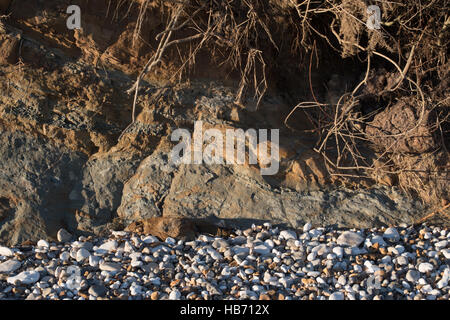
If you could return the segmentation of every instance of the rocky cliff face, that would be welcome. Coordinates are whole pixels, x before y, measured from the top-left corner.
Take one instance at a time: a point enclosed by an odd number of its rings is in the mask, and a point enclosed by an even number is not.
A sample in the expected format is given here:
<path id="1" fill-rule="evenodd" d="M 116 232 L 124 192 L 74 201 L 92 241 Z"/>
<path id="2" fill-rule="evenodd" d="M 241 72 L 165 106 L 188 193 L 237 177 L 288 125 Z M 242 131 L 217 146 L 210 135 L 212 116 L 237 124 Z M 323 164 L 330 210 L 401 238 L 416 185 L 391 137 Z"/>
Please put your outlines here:
<path id="1" fill-rule="evenodd" d="M 238 81 L 231 76 L 225 81 L 224 73 L 209 72 L 207 63 L 189 81 L 179 82 L 168 81 L 177 64 L 167 59 L 161 68 L 142 82 L 138 97 L 136 122 L 130 126 L 133 96 L 125 93 L 133 84 L 143 64 L 154 51 L 154 37 L 161 29 L 161 22 L 155 18 L 145 25 L 144 38 L 140 45 L 130 46 L 137 16 L 136 8 L 121 19 L 112 19 L 114 13 L 108 9 L 108 1 L 81 1 L 83 18 L 82 30 L 67 30 L 65 10 L 71 1 L 29 1 L 25 7 L 21 1 L 4 1 L 0 3 L 0 10 L 11 15 L 1 23 L 0 41 L 0 242 L 12 245 L 23 241 L 49 237 L 54 238 L 58 229 L 63 227 L 75 234 L 100 234 L 110 228 L 121 228 L 140 219 L 162 216 L 219 219 L 232 226 L 267 220 L 296 227 L 307 221 L 317 225 L 336 224 L 340 226 L 366 227 L 413 222 L 426 214 L 425 207 L 420 201 L 409 198 L 393 186 L 362 182 L 356 183 L 330 176 L 321 157 L 313 151 L 314 141 L 310 135 L 288 131 L 283 122 L 291 107 L 284 93 L 271 88 L 258 108 L 244 108 L 233 103 Z M 280 170 L 276 176 L 262 176 L 258 165 L 172 165 L 167 157 L 175 144 L 170 138 L 172 132 L 180 127 L 192 130 L 196 120 L 202 120 L 206 127 L 223 129 L 230 128 L 280 128 Z"/>

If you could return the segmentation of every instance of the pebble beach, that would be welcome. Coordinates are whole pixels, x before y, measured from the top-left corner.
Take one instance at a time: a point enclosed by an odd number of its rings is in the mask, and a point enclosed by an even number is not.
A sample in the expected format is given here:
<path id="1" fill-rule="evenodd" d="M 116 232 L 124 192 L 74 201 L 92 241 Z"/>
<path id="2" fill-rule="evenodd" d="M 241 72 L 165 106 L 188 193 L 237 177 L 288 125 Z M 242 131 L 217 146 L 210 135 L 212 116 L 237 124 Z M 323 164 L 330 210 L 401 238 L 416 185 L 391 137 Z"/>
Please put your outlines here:
<path id="1" fill-rule="evenodd" d="M 58 241 L 52 242 L 41 240 L 34 245 L 24 245 L 13 247 L 0 246 L 0 299 L 55 300 L 96 300 L 101 299 L 148 300 L 449 300 L 450 254 L 449 243 L 450 233 L 444 228 L 422 225 L 360 230 L 354 229 L 314 228 L 308 223 L 299 231 L 276 228 L 267 223 L 244 230 L 234 230 L 230 236 L 223 238 L 199 234 L 193 242 L 168 238 L 163 241 L 153 236 L 113 230 L 108 238 L 74 237 L 62 228 L 58 233 Z"/>

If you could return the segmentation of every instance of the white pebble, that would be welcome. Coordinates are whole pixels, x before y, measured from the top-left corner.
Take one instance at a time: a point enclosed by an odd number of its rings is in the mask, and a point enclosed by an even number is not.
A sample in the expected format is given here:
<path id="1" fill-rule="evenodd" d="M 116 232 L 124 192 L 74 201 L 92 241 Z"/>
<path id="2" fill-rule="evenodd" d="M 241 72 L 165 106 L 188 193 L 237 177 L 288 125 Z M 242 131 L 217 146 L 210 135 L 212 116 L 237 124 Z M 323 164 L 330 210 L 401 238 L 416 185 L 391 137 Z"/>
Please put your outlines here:
<path id="1" fill-rule="evenodd" d="M 437 242 L 434 244 L 435 248 L 439 250 L 442 249 L 446 248 L 448 244 L 448 241 L 447 240 L 444 240 Z"/>
<path id="2" fill-rule="evenodd" d="M 257 245 L 253 248 L 253 252 L 257 253 L 261 255 L 266 255 L 270 253 L 271 252 L 271 248 L 262 243 L 258 245 Z"/>
<path id="3" fill-rule="evenodd" d="M 98 249 L 101 250 L 109 251 L 109 252 L 117 250 L 118 244 L 116 240 L 109 240 L 101 245 Z"/>
<path id="4" fill-rule="evenodd" d="M 268 239 L 264 241 L 264 243 L 267 247 L 272 248 L 276 247 L 275 246 L 275 244 L 273 240 L 269 239 Z"/>
<path id="5" fill-rule="evenodd" d="M 364 263 L 364 266 L 368 269 L 366 270 L 370 273 L 373 273 L 381 269 L 377 266 L 373 264 L 368 260 L 367 259 Z"/>
<path id="6" fill-rule="evenodd" d="M 400 237 L 400 236 L 396 228 L 392 227 L 386 229 L 383 235 L 383 238 L 392 241 L 398 241 Z"/>
<path id="7" fill-rule="evenodd" d="M 181 293 L 177 290 L 176 289 L 172 291 L 171 292 L 169 295 L 169 299 L 172 300 L 180 300 L 181 296 Z"/>
<path id="8" fill-rule="evenodd" d="M 223 258 L 223 256 L 218 252 L 211 247 L 207 247 L 209 248 L 207 250 L 209 254 L 214 260 L 222 260 Z"/>
<path id="9" fill-rule="evenodd" d="M 99 269 L 103 271 L 116 272 L 121 270 L 121 264 L 112 262 L 102 262 L 104 263 L 99 263 Z"/>
<path id="10" fill-rule="evenodd" d="M 129 234 L 125 231 L 111 231 L 111 234 L 116 237 L 124 237 L 128 235 Z"/>
<path id="11" fill-rule="evenodd" d="M 346 245 L 352 247 L 356 247 L 360 245 L 364 240 L 364 238 L 358 234 L 354 232 L 350 231 L 344 231 L 337 239 L 337 244 L 340 245 Z"/>
<path id="12" fill-rule="evenodd" d="M 437 286 L 437 288 L 441 289 L 447 286 L 449 281 L 450 275 L 449 268 L 446 268 L 444 271 L 442 278 L 438 281 Z"/>
<path id="13" fill-rule="evenodd" d="M 345 296 L 344 297 L 344 293 L 340 292 L 335 292 L 333 293 L 329 296 L 329 300 L 344 300 Z"/>
<path id="14" fill-rule="evenodd" d="M 1 263 L 0 264 L 0 273 L 9 273 L 13 272 L 19 268 L 21 267 L 21 262 L 16 260 L 8 260 L 8 261 Z"/>
<path id="15" fill-rule="evenodd" d="M 284 230 L 280 232 L 279 236 L 283 239 L 288 240 L 290 239 L 297 240 L 297 235 L 295 231 L 291 230 Z"/>
<path id="16" fill-rule="evenodd" d="M 311 230 L 312 226 L 313 225 L 309 222 L 307 222 L 303 227 L 303 232 L 307 232 Z"/>
<path id="17" fill-rule="evenodd" d="M 71 234 L 66 230 L 62 228 L 57 232 L 57 240 L 60 242 L 69 242 L 72 238 L 72 234 Z"/>
<path id="18" fill-rule="evenodd" d="M 176 244 L 176 240 L 174 238 L 168 237 L 167 237 L 165 241 L 165 243 L 169 244 L 170 245 L 174 245 Z"/>
<path id="19" fill-rule="evenodd" d="M 342 258 L 344 254 L 344 249 L 341 247 L 334 247 L 332 250 L 334 254 L 337 254 L 335 255 L 339 258 Z"/>
<path id="20" fill-rule="evenodd" d="M 100 257 L 94 255 L 90 255 L 89 258 L 89 265 L 93 267 L 99 266 L 98 265 L 101 259 Z"/>
<path id="21" fill-rule="evenodd" d="M 50 244 L 49 246 L 49 243 L 45 240 L 42 239 L 37 242 L 37 247 L 44 248 L 49 248 Z"/>
<path id="22" fill-rule="evenodd" d="M 445 249 L 440 252 L 443 254 L 446 259 L 450 259 L 450 249 Z"/>
<path id="23" fill-rule="evenodd" d="M 25 285 L 32 284 L 38 281 L 40 277 L 40 273 L 36 271 L 24 271 L 15 276 L 7 278 L 7 282 L 14 285 L 18 282 L 18 283 L 25 284 Z"/>
<path id="24" fill-rule="evenodd" d="M 125 241 L 123 250 L 125 251 L 123 252 L 130 253 L 134 251 L 133 247 L 129 241 Z"/>
<path id="25" fill-rule="evenodd" d="M 76 259 L 78 262 L 82 261 L 87 258 L 91 256 L 90 255 L 89 251 L 84 248 L 82 248 L 77 251 Z"/>
<path id="26" fill-rule="evenodd" d="M 425 273 L 430 272 L 434 269 L 434 267 L 431 263 L 425 262 L 419 264 L 418 269 L 421 273 Z"/>
<path id="27" fill-rule="evenodd" d="M 64 262 L 69 260 L 70 259 L 70 255 L 69 252 L 65 251 L 61 253 L 59 257 L 61 261 L 62 260 Z"/>
<path id="28" fill-rule="evenodd" d="M 11 249 L 6 247 L 0 246 L 0 256 L 2 256 L 9 257 L 14 255 L 14 251 Z"/>

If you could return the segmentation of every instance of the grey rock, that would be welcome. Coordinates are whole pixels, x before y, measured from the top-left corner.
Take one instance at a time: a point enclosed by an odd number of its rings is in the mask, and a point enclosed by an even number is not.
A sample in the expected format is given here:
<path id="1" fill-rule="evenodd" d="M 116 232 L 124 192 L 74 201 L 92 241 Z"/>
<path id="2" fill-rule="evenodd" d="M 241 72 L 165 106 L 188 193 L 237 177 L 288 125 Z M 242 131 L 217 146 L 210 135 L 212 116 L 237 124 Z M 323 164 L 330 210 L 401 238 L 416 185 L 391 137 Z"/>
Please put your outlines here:
<path id="1" fill-rule="evenodd" d="M 99 266 L 100 270 L 105 271 L 116 272 L 121 270 L 121 266 L 123 266 L 119 263 L 111 262 L 102 262 L 104 263 L 100 263 Z"/>
<path id="2" fill-rule="evenodd" d="M 0 191 L 0 197 L 6 203 L 7 219 L 0 222 L 0 243 L 11 245 L 17 244 L 29 240 L 35 241 L 48 238 L 51 234 L 55 235 L 62 226 L 62 222 L 70 223 L 75 220 L 72 207 L 68 195 L 76 182 L 76 177 L 80 176 L 81 169 L 87 157 L 80 153 L 75 152 L 64 146 L 53 143 L 39 136 L 27 134 L 19 130 L 10 131 L 0 128 Z M 15 206 L 9 197 L 12 193 L 15 198 L 21 199 L 20 205 Z"/>
<path id="3" fill-rule="evenodd" d="M 15 271 L 20 268 L 22 264 L 20 261 L 14 260 L 9 260 L 2 263 L 0 263 L 0 273 L 11 273 Z"/>
<path id="4" fill-rule="evenodd" d="M 253 253 L 254 252 L 261 255 L 266 255 L 270 253 L 271 252 L 271 248 L 270 248 L 264 244 L 258 244 L 260 245 L 256 245 L 253 249 Z"/>
<path id="5" fill-rule="evenodd" d="M 354 232 L 350 231 L 344 231 L 337 239 L 337 244 L 340 245 L 344 245 L 348 246 L 353 247 L 359 246 L 364 240 L 364 238 L 358 234 Z"/>
<path id="6" fill-rule="evenodd" d="M 303 232 L 307 232 L 311 230 L 312 226 L 313 225 L 309 222 L 307 222 L 303 227 Z"/>
<path id="7" fill-rule="evenodd" d="M 77 252 L 77 253 L 76 257 L 77 261 L 81 261 L 90 257 L 90 252 L 84 248 L 80 248 Z"/>
<path id="8" fill-rule="evenodd" d="M 175 171 L 175 167 L 169 164 L 167 156 L 163 152 L 153 154 L 142 161 L 133 176 L 124 184 L 122 192 L 122 198 L 118 200 L 119 204 L 117 211 L 118 214 L 127 224 L 137 220 L 154 217 L 161 216 L 162 212 L 158 206 L 158 198 L 153 194 L 146 192 L 144 188 L 151 188 L 155 190 L 155 194 L 161 196 L 168 193 L 172 182 L 171 175 Z"/>
<path id="9" fill-rule="evenodd" d="M 416 270 L 414 269 L 410 269 L 406 274 L 406 279 L 410 282 L 414 283 L 418 281 L 420 278 L 420 273 Z"/>
<path id="10" fill-rule="evenodd" d="M 403 256 L 399 256 L 397 259 L 397 264 L 402 265 L 406 265 L 408 264 L 408 260 L 407 258 Z"/>
<path id="11" fill-rule="evenodd" d="M 93 285 L 89 288 L 88 293 L 91 295 L 95 297 L 103 297 L 106 295 L 107 291 L 106 287 L 103 285 Z"/>
<path id="12" fill-rule="evenodd" d="M 329 300 L 344 300 L 345 296 L 344 297 L 344 293 L 340 292 L 335 292 L 333 293 L 329 296 Z"/>
<path id="13" fill-rule="evenodd" d="M 209 283 L 206 284 L 206 289 L 211 296 L 218 295 L 222 295 L 222 291 L 214 285 Z"/>
<path id="14" fill-rule="evenodd" d="M 71 241 L 72 237 L 72 234 L 68 232 L 68 231 L 63 228 L 61 228 L 57 233 L 57 240 L 60 242 L 67 242 Z"/>
<path id="15" fill-rule="evenodd" d="M 295 231 L 291 230 L 284 230 L 280 232 L 280 237 L 283 239 L 287 240 L 291 239 L 295 240 L 297 239 L 297 235 Z"/>
<path id="16" fill-rule="evenodd" d="M 234 104 L 235 90 L 219 82 L 192 81 L 187 87 L 165 90 L 158 108 L 152 109 L 150 119 L 145 120 L 149 108 L 143 108 L 140 119 L 127 129 L 125 136 L 117 144 L 117 137 L 127 124 L 129 98 L 124 89 L 132 85 L 134 80 L 119 70 L 100 72 L 89 63 L 67 56 L 60 50 L 56 54 L 37 38 L 25 44 L 27 52 L 38 53 L 45 66 L 69 79 L 83 79 L 83 89 L 96 94 L 88 94 L 93 105 L 82 109 L 70 106 L 55 97 L 64 96 L 70 101 L 80 100 L 80 88 L 62 85 L 52 89 L 52 95 L 48 95 L 48 86 L 39 68 L 30 68 L 24 71 L 31 91 L 25 96 L 22 80 L 8 79 L 8 92 L 0 98 L 1 111 L 4 122 L 0 130 L 0 198 L 3 213 L 0 223 L 0 243 L 16 244 L 27 240 L 50 239 L 63 227 L 74 234 L 83 233 L 101 235 L 109 229 L 117 212 L 121 223 L 126 224 L 145 218 L 166 215 L 201 218 L 213 216 L 224 220 L 232 226 L 250 226 L 253 222 L 270 221 L 298 229 L 300 221 L 310 221 L 304 228 L 306 232 L 312 225 L 332 225 L 361 228 L 412 222 L 424 208 L 422 204 L 388 188 L 379 187 L 357 190 L 334 188 L 326 191 L 309 189 L 301 184 L 286 188 L 277 178 L 264 177 L 254 168 L 237 165 L 171 165 L 167 159 L 173 145 L 168 134 L 176 128 L 192 126 L 195 120 L 207 118 L 210 125 L 228 126 L 236 123 L 235 116 L 239 118 L 237 126 L 249 128 L 256 124 L 261 127 L 276 127 L 279 115 L 289 108 L 280 96 L 267 93 L 264 104 L 266 109 L 256 112 L 245 110 L 236 111 Z M 143 91 L 150 92 L 157 88 L 151 84 L 142 82 Z M 297 154 L 310 151 L 310 147 L 298 147 Z M 143 100 L 148 101 L 148 94 L 143 93 Z M 34 133 L 21 131 L 24 127 Z M 21 199 L 17 205 L 15 199 Z"/>
<path id="17" fill-rule="evenodd" d="M 216 249 L 225 248 L 229 247 L 229 245 L 227 241 L 223 239 L 216 239 L 212 244 L 212 246 Z"/>
<path id="18" fill-rule="evenodd" d="M 26 285 L 31 284 L 32 284 L 38 281 L 40 277 L 40 273 L 37 271 L 23 271 L 17 275 L 12 277 L 7 278 L 7 282 L 11 284 L 15 284 L 18 283 Z"/>
<path id="19" fill-rule="evenodd" d="M 386 229 L 383 235 L 384 238 L 391 241 L 398 241 L 400 237 L 400 236 L 396 228 L 392 227 Z"/>
<path id="20" fill-rule="evenodd" d="M 312 224 L 323 225 L 337 224 L 342 227 L 364 228 L 396 223 L 400 221 L 410 222 L 414 220 L 415 205 L 421 207 L 419 203 L 403 200 L 397 196 L 397 201 L 388 201 L 387 190 L 377 189 L 352 191 L 348 190 L 330 190 L 325 198 L 323 191 L 306 191 L 302 193 L 294 191 L 285 191 L 278 193 L 255 171 L 243 166 L 219 165 L 205 165 L 194 166 L 182 164 L 177 167 L 171 165 L 166 153 L 157 151 L 142 161 L 135 173 L 124 185 L 121 203 L 117 211 L 119 216 L 128 223 L 144 218 L 159 216 L 163 214 L 157 204 L 159 199 L 164 198 L 164 213 L 170 215 L 195 218 L 215 217 L 225 220 L 230 227 L 250 228 L 251 224 L 260 221 L 282 222 L 291 227 L 296 228 L 299 220 L 310 220 Z M 311 217 L 310 211 L 320 213 Z M 149 186 L 155 193 L 147 193 Z M 198 190 L 195 192 L 185 192 L 188 190 Z M 183 198 L 179 194 L 187 194 Z M 236 212 L 241 213 L 236 218 Z M 248 193 L 249 188 L 253 191 Z"/>
<path id="21" fill-rule="evenodd" d="M 341 286 L 344 286 L 346 283 L 347 282 L 346 277 L 345 275 L 341 275 L 340 277 L 339 275 L 338 282 Z"/>

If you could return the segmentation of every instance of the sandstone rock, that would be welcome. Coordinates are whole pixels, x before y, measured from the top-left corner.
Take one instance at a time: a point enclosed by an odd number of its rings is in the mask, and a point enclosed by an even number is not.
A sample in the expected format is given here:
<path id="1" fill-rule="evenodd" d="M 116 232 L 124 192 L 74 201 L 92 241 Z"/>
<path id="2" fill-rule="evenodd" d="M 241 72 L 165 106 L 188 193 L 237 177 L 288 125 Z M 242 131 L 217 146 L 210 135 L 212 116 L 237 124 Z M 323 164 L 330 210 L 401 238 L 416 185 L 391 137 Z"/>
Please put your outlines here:
<path id="1" fill-rule="evenodd" d="M 173 174 L 176 168 L 168 163 L 167 156 L 159 152 L 150 156 L 143 160 L 137 169 L 135 175 L 130 178 L 125 184 L 123 188 L 121 203 L 117 210 L 118 216 L 124 220 L 128 224 L 137 220 L 153 217 L 157 217 L 162 215 L 162 211 L 160 207 L 160 202 L 168 192 L 171 184 Z"/>
<path id="2" fill-rule="evenodd" d="M 146 219 L 141 222 L 135 222 L 128 226 L 126 230 L 134 232 L 140 232 L 151 235 L 155 236 L 165 241 L 167 237 L 178 238 L 189 240 L 194 240 L 197 229 L 193 222 L 188 219 L 179 218 L 161 217 L 155 217 Z"/>

